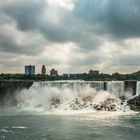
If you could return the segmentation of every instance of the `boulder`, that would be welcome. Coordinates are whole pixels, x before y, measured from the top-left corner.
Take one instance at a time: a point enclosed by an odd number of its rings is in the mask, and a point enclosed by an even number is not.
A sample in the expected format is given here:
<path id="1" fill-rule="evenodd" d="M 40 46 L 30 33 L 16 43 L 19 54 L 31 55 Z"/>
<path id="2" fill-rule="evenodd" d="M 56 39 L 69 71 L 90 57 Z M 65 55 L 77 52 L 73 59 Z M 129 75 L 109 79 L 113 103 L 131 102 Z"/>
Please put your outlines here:
<path id="1" fill-rule="evenodd" d="M 135 97 L 134 98 L 127 101 L 128 106 L 130 106 L 130 109 L 134 111 L 140 111 L 140 95 Z"/>

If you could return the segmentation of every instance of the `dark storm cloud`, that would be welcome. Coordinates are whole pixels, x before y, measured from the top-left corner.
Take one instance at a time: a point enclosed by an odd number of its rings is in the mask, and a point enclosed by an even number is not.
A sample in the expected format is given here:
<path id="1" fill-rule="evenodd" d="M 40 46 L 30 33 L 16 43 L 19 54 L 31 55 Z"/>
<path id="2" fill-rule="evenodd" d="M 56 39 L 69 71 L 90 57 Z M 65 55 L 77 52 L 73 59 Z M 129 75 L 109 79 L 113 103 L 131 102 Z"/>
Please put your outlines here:
<path id="1" fill-rule="evenodd" d="M 40 52 L 44 49 L 40 46 L 44 43 L 44 39 L 41 37 L 42 36 L 32 32 L 30 27 L 30 20 L 32 20 L 32 18 L 37 19 L 34 17 L 38 15 L 32 11 L 35 11 L 35 7 L 37 8 L 36 4 L 34 7 L 33 3 L 30 0 L 28 4 L 23 3 L 23 1 L 17 2 L 16 4 L 16 1 L 10 1 L 9 3 L 4 2 L 0 2 L 0 51 L 20 54 L 31 55 L 35 55 Z M 23 32 L 22 29 L 27 31 L 28 32 Z M 27 26 L 30 29 L 28 30 L 27 30 Z M 28 17 L 32 17 L 31 19 Z M 30 7 L 32 7 L 33 5 L 33 8 Z M 23 4 L 23 8 L 22 6 Z M 30 14 L 31 12 L 31 16 Z"/>
<path id="2" fill-rule="evenodd" d="M 14 32 L 12 29 L 10 33 L 9 29 L 4 28 L 6 29 L 3 30 L 0 26 L 0 51 L 7 52 L 15 53 L 19 54 L 34 55 L 35 55 L 40 52 L 43 51 L 43 48 L 38 46 L 38 42 L 34 43 L 34 41 L 36 39 L 32 38 L 33 40 L 28 40 L 27 36 L 26 38 L 25 36 L 25 41 L 21 41 L 20 43 L 17 39 L 19 35 L 20 37 L 20 34 L 14 34 Z M 28 42 L 25 42 L 26 41 Z"/>
<path id="3" fill-rule="evenodd" d="M 140 15 L 139 17 L 140 9 L 140 1 L 138 0 L 94 0 L 77 0 L 77 6 L 75 6 L 75 11 L 74 11 L 76 16 L 82 19 L 86 22 L 93 25 L 93 26 L 98 24 L 99 28 L 99 33 L 109 34 L 110 36 L 113 35 L 116 37 L 121 38 L 128 38 L 139 37 L 140 35 L 140 27 L 139 29 L 140 21 Z"/>
<path id="4" fill-rule="evenodd" d="M 45 6 L 47 6 L 44 0 L 36 1 L 30 0 L 26 1 L 22 0 L 18 1 L 16 0 L 15 0 L 8 2 L 9 3 L 4 2 L 0 4 L 0 8 L 2 13 L 7 15 L 11 17 L 16 21 L 17 21 L 17 26 L 22 30 L 32 30 L 32 27 L 33 29 L 36 23 L 39 19 L 39 18 L 43 13 L 44 9 L 48 7 Z"/>
<path id="5" fill-rule="evenodd" d="M 8 16 L 15 20 L 17 24 L 17 26 L 21 31 L 25 31 L 25 32 L 30 30 L 35 31 L 37 31 L 41 33 L 50 40 L 52 41 L 59 42 L 63 42 L 69 40 L 65 37 L 69 35 L 64 34 L 66 35 L 65 36 L 62 34 L 66 33 L 66 29 L 62 26 L 57 24 L 52 23 L 49 18 L 47 21 L 47 18 L 49 17 L 46 16 L 44 21 L 43 16 L 45 8 L 47 11 L 47 2 L 43 1 L 45 0 L 37 1 L 29 0 L 28 2 L 23 0 L 21 1 L 14 0 L 14 2 L 12 1 L 8 3 L 2 5 L 1 7 L 1 11 Z"/>
<path id="6" fill-rule="evenodd" d="M 6 15 L 12 18 L 17 24 L 18 29 L 25 32 L 30 31 L 34 31 L 38 32 L 43 35 L 46 39 L 54 43 L 74 42 L 78 44 L 82 48 L 86 51 L 89 49 L 97 48 L 100 43 L 96 37 L 90 37 L 89 35 L 90 27 L 86 26 L 83 22 L 78 20 L 74 17 L 72 12 L 67 10 L 63 8 L 56 9 L 55 13 L 58 19 L 58 23 L 53 22 L 53 14 L 50 20 L 47 15 L 50 11 L 47 9 L 51 8 L 51 6 L 49 7 L 47 2 L 43 1 L 45 0 L 37 1 L 29 0 L 28 2 L 23 1 L 17 1 L 15 0 L 8 3 L 1 4 L 1 12 Z M 54 10 L 53 10 L 50 12 L 54 12 Z"/>
<path id="7" fill-rule="evenodd" d="M 0 7 L 2 13 L 7 15 L 14 19 L 17 23 L 17 26 L 20 30 L 25 31 L 29 30 L 38 31 L 42 34 L 49 40 L 53 42 L 74 42 L 78 43 L 81 47 L 89 49 L 96 48 L 101 44 L 99 40 L 95 37 L 90 38 L 91 33 L 94 36 L 102 35 L 106 34 L 112 37 L 112 35 L 119 37 L 117 38 L 121 38 L 135 37 L 140 35 L 140 28 L 139 30 L 140 18 L 139 14 L 140 12 L 140 1 L 136 0 L 132 1 L 133 0 L 103 0 L 105 1 L 99 0 L 77 0 L 73 13 L 65 10 L 66 9 L 56 9 L 56 13 L 59 19 L 59 23 L 55 23 L 51 22 L 47 16 L 43 17 L 44 12 L 49 8 L 48 3 L 43 0 L 37 1 L 29 0 L 28 2 L 22 0 L 20 1 L 14 0 L 7 3 L 5 2 L 1 3 Z M 77 17 L 83 19 L 83 22 L 75 18 Z M 89 23 L 91 25 L 86 26 L 85 22 Z M 45 20 L 42 18 L 46 18 Z"/>

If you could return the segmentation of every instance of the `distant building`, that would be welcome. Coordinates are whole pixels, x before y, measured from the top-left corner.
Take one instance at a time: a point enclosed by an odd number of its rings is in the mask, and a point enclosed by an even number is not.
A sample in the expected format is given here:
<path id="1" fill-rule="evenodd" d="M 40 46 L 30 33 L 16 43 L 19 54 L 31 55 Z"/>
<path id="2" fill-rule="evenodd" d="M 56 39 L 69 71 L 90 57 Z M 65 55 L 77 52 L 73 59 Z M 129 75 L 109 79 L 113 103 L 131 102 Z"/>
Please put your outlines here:
<path id="1" fill-rule="evenodd" d="M 88 74 L 91 75 L 98 75 L 99 73 L 99 71 L 97 70 L 90 70 Z"/>
<path id="2" fill-rule="evenodd" d="M 54 69 L 51 69 L 50 72 L 50 76 L 57 76 L 58 75 L 58 71 Z"/>
<path id="3" fill-rule="evenodd" d="M 44 75 L 46 75 L 46 70 L 45 65 L 43 65 L 41 70 L 41 74 Z"/>
<path id="4" fill-rule="evenodd" d="M 34 75 L 35 73 L 35 66 L 33 65 L 29 65 L 27 66 L 26 64 L 25 69 L 25 74 L 28 75 Z"/>

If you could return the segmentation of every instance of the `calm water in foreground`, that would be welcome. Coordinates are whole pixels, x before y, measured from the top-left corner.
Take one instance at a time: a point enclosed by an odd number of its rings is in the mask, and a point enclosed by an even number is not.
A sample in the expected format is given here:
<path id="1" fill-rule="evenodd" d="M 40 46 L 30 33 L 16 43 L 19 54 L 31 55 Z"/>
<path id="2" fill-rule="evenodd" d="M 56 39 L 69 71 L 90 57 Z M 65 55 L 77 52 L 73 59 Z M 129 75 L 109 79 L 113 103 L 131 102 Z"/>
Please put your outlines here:
<path id="1" fill-rule="evenodd" d="M 15 109 L 10 108 L 8 109 L 0 109 L 0 140 L 139 140 L 140 138 L 140 114 L 128 113 L 113 113 L 105 112 L 94 113 L 72 114 L 53 114 L 55 115 L 48 114 L 44 114 L 21 112 L 20 113 Z"/>

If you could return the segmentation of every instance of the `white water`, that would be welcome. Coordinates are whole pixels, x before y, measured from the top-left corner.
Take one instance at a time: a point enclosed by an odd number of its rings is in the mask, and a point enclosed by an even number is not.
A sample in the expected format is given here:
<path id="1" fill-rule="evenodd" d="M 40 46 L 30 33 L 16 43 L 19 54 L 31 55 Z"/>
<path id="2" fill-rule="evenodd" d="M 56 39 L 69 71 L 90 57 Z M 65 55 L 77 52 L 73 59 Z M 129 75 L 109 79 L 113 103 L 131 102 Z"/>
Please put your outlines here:
<path id="1" fill-rule="evenodd" d="M 140 81 L 138 81 L 137 84 L 137 90 L 136 94 L 137 96 L 140 95 Z"/>
<path id="2" fill-rule="evenodd" d="M 118 97 L 120 97 L 124 95 L 124 82 L 122 81 L 110 81 L 112 82 L 108 82 L 107 85 L 107 91 L 110 93 L 114 94 Z"/>
<path id="3" fill-rule="evenodd" d="M 101 111 L 125 111 L 129 110 L 125 102 L 122 104 L 120 99 L 119 98 L 120 95 L 122 95 L 122 90 L 123 90 L 122 86 L 123 84 L 121 83 L 113 84 L 113 86 L 108 86 L 110 90 L 106 91 L 103 91 L 103 82 L 52 82 L 39 82 L 35 83 L 34 83 L 32 87 L 28 90 L 23 90 L 19 95 L 18 93 L 17 99 L 19 103 L 19 106 L 26 110 L 37 111 L 58 112 L 80 112 Z"/>

